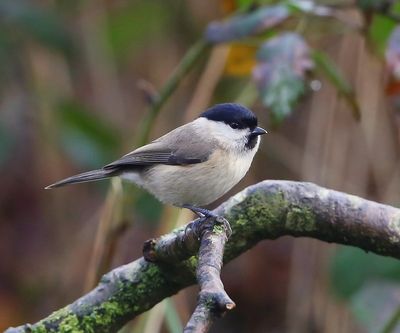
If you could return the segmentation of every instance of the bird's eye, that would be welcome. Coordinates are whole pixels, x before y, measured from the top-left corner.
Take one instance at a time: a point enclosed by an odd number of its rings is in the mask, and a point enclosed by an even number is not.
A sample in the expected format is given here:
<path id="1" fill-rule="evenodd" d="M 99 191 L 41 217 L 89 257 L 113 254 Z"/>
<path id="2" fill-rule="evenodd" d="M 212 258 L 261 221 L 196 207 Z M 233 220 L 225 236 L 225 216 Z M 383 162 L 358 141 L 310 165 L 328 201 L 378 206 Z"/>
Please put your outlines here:
<path id="1" fill-rule="evenodd" d="M 233 122 L 229 124 L 232 129 L 238 129 L 239 128 L 239 124 L 235 122 Z"/>

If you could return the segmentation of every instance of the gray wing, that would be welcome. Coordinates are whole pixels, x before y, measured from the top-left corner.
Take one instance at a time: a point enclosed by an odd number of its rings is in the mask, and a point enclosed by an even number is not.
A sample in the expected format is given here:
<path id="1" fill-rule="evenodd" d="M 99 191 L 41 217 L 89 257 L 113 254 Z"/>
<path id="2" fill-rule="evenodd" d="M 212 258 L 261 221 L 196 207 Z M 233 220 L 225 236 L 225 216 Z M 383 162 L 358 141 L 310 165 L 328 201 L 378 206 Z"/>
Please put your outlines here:
<path id="1" fill-rule="evenodd" d="M 213 142 L 207 138 L 201 139 L 193 125 L 189 123 L 174 130 L 147 145 L 139 148 L 117 160 L 105 166 L 104 169 L 111 169 L 143 167 L 159 164 L 172 165 L 186 165 L 200 163 L 207 161 L 214 148 Z"/>

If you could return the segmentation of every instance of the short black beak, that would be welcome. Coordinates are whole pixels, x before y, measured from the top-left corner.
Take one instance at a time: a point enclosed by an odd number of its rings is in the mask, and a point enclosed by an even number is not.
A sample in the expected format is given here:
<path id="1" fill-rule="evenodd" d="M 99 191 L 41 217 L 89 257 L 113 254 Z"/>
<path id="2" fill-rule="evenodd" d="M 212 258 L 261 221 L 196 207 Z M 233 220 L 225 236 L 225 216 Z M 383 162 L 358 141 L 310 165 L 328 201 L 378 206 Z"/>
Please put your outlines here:
<path id="1" fill-rule="evenodd" d="M 252 132 L 251 134 L 255 136 L 267 134 L 267 131 L 264 129 L 260 127 L 256 127 Z"/>

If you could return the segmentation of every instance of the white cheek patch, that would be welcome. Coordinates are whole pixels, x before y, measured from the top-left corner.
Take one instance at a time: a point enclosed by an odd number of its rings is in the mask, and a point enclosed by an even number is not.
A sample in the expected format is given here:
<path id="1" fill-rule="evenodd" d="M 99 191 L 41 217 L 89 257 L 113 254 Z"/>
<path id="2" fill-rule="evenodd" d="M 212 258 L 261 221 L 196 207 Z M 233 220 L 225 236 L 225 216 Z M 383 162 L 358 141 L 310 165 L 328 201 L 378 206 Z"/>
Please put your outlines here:
<path id="1" fill-rule="evenodd" d="M 244 149 L 245 144 L 246 144 L 249 133 L 249 129 L 233 129 L 228 125 L 222 122 L 218 122 L 208 121 L 209 132 L 214 138 L 218 140 L 221 145 L 228 147 L 234 147 L 240 150 Z"/>

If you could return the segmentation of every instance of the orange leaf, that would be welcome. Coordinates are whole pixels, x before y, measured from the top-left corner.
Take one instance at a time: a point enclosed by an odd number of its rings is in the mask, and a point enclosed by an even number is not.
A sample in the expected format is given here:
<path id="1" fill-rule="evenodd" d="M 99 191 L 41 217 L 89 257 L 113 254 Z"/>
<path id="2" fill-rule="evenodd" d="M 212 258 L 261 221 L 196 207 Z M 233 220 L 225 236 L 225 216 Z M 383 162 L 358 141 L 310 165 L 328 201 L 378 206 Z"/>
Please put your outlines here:
<path id="1" fill-rule="evenodd" d="M 241 44 L 232 44 L 229 51 L 227 61 L 224 70 L 224 74 L 235 76 L 245 76 L 250 75 L 256 63 L 255 54 L 258 48 L 254 46 L 245 45 Z"/>

